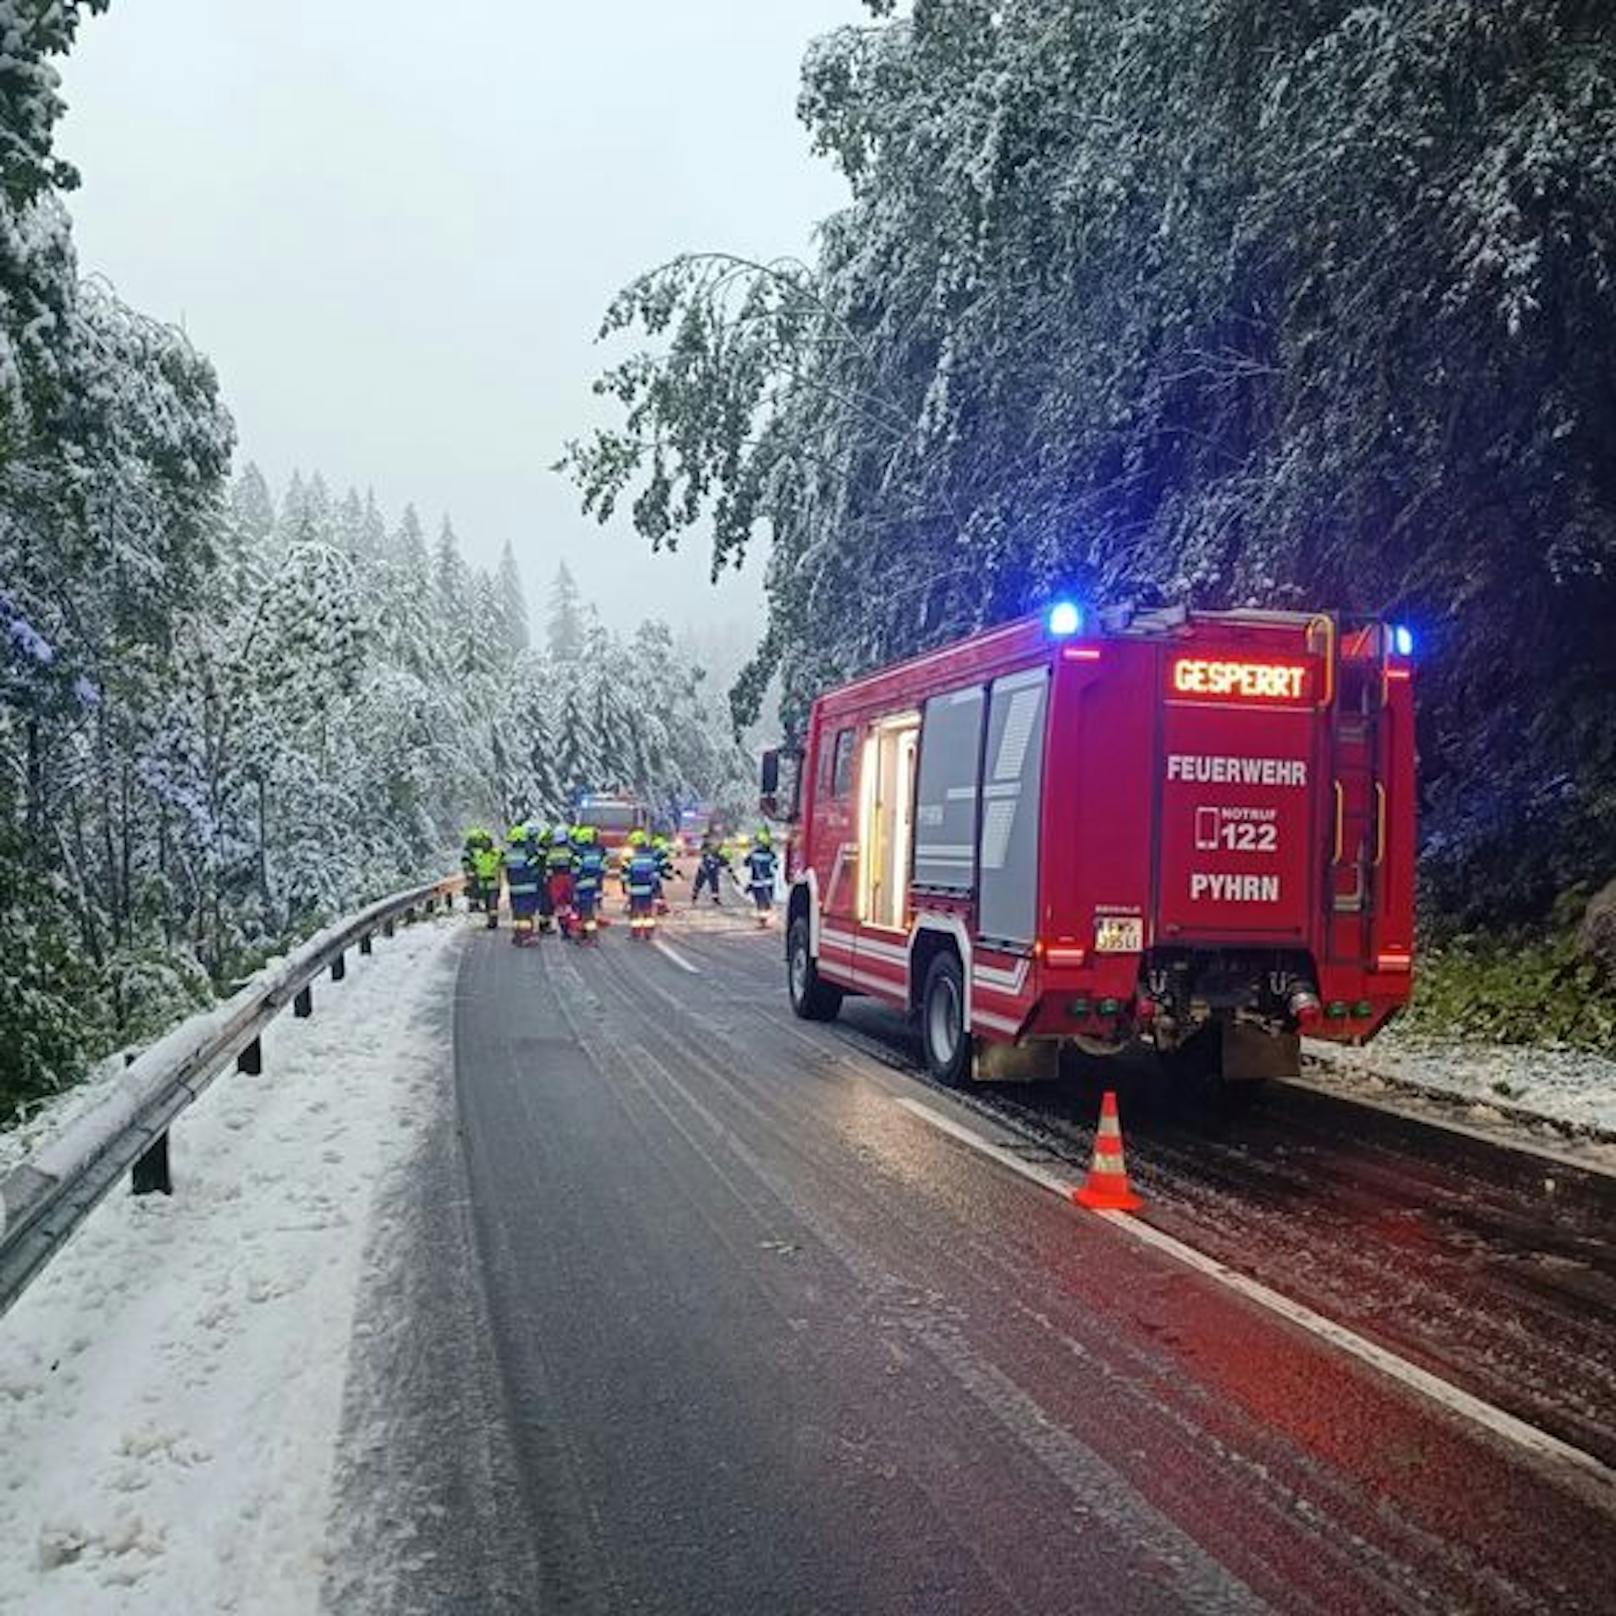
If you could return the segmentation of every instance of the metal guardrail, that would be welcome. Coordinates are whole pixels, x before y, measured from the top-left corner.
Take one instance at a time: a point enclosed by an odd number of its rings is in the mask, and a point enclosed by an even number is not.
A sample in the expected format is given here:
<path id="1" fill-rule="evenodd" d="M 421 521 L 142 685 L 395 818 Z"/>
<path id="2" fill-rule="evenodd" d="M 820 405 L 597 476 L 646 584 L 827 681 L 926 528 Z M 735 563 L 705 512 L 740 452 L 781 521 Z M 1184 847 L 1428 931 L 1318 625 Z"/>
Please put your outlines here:
<path id="1" fill-rule="evenodd" d="M 319 933 L 282 960 L 264 969 L 225 1003 L 191 1018 L 132 1059 L 111 1093 L 0 1180 L 0 1317 L 125 1172 L 131 1172 L 134 1193 L 171 1192 L 167 1133 L 174 1120 L 229 1062 L 247 1074 L 262 1071 L 260 1033 L 289 1003 L 299 1018 L 313 1014 L 313 981 L 328 970 L 333 981 L 343 980 L 350 948 L 369 955 L 374 935 L 392 936 L 398 921 L 450 904 L 464 877 L 453 876 L 388 897 Z"/>

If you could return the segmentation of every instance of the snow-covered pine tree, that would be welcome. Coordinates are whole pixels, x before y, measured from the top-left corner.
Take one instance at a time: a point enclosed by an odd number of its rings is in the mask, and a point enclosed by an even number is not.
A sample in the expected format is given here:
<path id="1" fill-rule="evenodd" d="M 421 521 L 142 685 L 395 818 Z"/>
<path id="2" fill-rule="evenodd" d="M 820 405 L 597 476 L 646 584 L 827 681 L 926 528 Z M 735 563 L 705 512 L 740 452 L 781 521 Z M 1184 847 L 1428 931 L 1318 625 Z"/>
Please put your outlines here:
<path id="1" fill-rule="evenodd" d="M 529 651 L 517 666 L 524 698 L 519 713 L 519 735 L 525 750 L 527 772 L 534 814 L 551 821 L 563 816 L 567 803 L 567 794 L 561 776 L 556 744 L 557 727 L 549 703 L 549 664 Z"/>
<path id="2" fill-rule="evenodd" d="M 350 485 L 336 509 L 334 517 L 334 544 L 356 567 L 369 558 L 364 505 L 356 489 Z"/>
<path id="3" fill-rule="evenodd" d="M 601 788 L 604 769 L 600 743 L 585 669 L 577 658 L 555 665 L 554 680 L 559 689 L 549 709 L 555 714 L 552 753 L 555 778 L 562 800 L 558 806 L 563 813 L 569 812 L 578 793 Z"/>
<path id="4" fill-rule="evenodd" d="M 427 548 L 421 521 L 414 505 L 406 504 L 392 540 L 392 559 L 402 576 L 415 580 L 419 586 L 426 587 L 429 575 Z"/>
<path id="5" fill-rule="evenodd" d="M 497 584 L 486 571 L 477 568 L 471 576 L 463 655 L 460 666 L 467 676 L 491 685 L 506 663 L 506 650 Z"/>
<path id="6" fill-rule="evenodd" d="M 550 654 L 555 660 L 564 662 L 575 658 L 581 653 L 584 642 L 584 628 L 578 588 L 570 568 L 563 561 L 558 567 L 552 585 L 547 620 L 547 637 Z"/>
<path id="7" fill-rule="evenodd" d="M 511 544 L 508 539 L 502 547 L 495 579 L 498 598 L 501 630 L 507 654 L 513 659 L 530 646 L 529 618 L 524 586 Z"/>
<path id="8" fill-rule="evenodd" d="M 232 515 L 239 533 L 245 542 L 258 549 L 266 547 L 276 527 L 276 509 L 267 483 L 256 463 L 248 461 L 232 483 L 230 501 Z"/>
<path id="9" fill-rule="evenodd" d="M 273 537 L 273 550 L 276 556 L 283 555 L 291 546 L 304 540 L 307 536 L 308 489 L 300 469 L 294 469 L 278 503 L 276 527 Z"/>
<path id="10" fill-rule="evenodd" d="M 593 742 L 593 774 L 589 784 L 596 789 L 625 789 L 634 787 L 631 699 L 620 647 L 592 607 L 584 614 L 583 643 L 577 680 L 581 713 Z"/>
<path id="11" fill-rule="evenodd" d="M 364 509 L 361 526 L 362 541 L 358 552 L 371 564 L 384 559 L 388 546 L 386 523 L 378 506 L 373 489 L 367 488 L 364 500 Z"/>
<path id="12" fill-rule="evenodd" d="M 441 622 L 434 606 L 430 562 L 418 514 L 412 504 L 406 506 L 388 547 L 380 591 L 380 630 L 395 660 L 429 682 L 446 656 L 441 648 L 451 627 Z"/>
<path id="13" fill-rule="evenodd" d="M 567 797 L 557 778 L 558 761 L 552 736 L 556 726 L 551 708 L 554 697 L 550 665 L 546 656 L 529 651 L 522 653 L 499 683 L 495 695 L 494 727 L 500 738 L 504 768 L 501 778 L 501 792 L 508 803 L 521 805 L 510 810 L 549 821 L 561 815 Z"/>
<path id="14" fill-rule="evenodd" d="M 435 608 L 441 623 L 454 634 L 460 632 L 460 625 L 469 607 L 469 579 L 450 517 L 445 513 L 441 521 L 433 558 L 433 587 Z"/>
<path id="15" fill-rule="evenodd" d="M 319 471 L 315 471 L 308 482 L 301 523 L 297 537 L 298 542 L 331 545 L 336 543 L 335 528 L 335 511 L 325 479 Z"/>

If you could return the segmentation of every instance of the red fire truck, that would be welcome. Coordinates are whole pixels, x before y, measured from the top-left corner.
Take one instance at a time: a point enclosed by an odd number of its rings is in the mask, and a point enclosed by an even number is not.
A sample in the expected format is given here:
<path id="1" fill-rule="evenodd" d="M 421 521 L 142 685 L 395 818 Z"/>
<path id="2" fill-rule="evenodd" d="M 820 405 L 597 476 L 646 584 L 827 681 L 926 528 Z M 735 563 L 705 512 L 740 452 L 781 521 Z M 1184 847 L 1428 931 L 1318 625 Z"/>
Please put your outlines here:
<path id="1" fill-rule="evenodd" d="M 1000 627 L 866 677 L 817 700 L 801 755 L 764 757 L 764 811 L 800 824 L 787 917 L 788 985 L 798 1016 L 828 1020 L 848 993 L 875 996 L 917 1017 L 929 1068 L 940 1081 L 1052 1075 L 1063 1042 L 1100 1054 L 1150 1042 L 1178 1069 L 1234 1079 L 1295 1073 L 1302 1033 L 1352 1044 L 1367 1040 L 1409 999 L 1413 947 L 1415 792 L 1412 638 L 1405 628 L 1318 612 L 1168 610 L 1093 616 L 1061 601 L 1044 616 Z"/>
<path id="2" fill-rule="evenodd" d="M 612 792 L 588 792 L 579 795 L 575 803 L 574 812 L 579 821 L 595 827 L 601 845 L 614 852 L 623 847 L 632 831 L 648 829 L 651 821 L 650 809 L 642 802 L 624 794 Z"/>

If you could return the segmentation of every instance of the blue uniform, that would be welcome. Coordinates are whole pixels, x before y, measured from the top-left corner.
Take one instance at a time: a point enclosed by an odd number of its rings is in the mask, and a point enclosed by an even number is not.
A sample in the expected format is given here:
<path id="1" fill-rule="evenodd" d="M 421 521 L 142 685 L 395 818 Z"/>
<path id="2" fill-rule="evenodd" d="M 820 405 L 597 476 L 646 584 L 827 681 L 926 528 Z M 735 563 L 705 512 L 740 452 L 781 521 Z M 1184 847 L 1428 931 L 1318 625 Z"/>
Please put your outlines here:
<path id="1" fill-rule="evenodd" d="M 624 872 L 624 883 L 628 896 L 631 925 L 637 929 L 649 926 L 662 890 L 661 861 L 654 849 L 642 848 L 635 851 L 629 860 Z"/>
<path id="2" fill-rule="evenodd" d="M 628 862 L 626 873 L 626 885 L 630 897 L 643 897 L 653 899 L 660 895 L 662 878 L 661 861 L 655 852 L 649 849 L 640 849 L 635 852 Z"/>
<path id="3" fill-rule="evenodd" d="M 587 842 L 577 849 L 574 856 L 574 903 L 582 919 L 592 919 L 600 900 L 607 862 L 605 850 L 596 842 Z"/>
<path id="4" fill-rule="evenodd" d="M 509 844 L 504 854 L 504 866 L 513 917 L 519 920 L 532 918 L 538 907 L 542 882 L 541 869 L 537 854 L 530 840 L 524 837 L 521 841 Z"/>
<path id="5" fill-rule="evenodd" d="M 708 840 L 701 848 L 697 875 L 692 894 L 692 904 L 698 902 L 705 888 L 710 888 L 714 904 L 722 904 L 719 889 L 719 876 L 721 871 L 728 871 L 731 867 L 719 844 Z"/>
<path id="6" fill-rule="evenodd" d="M 759 910 L 764 911 L 772 908 L 778 858 L 771 847 L 754 846 L 747 855 L 746 862 L 749 889 Z"/>

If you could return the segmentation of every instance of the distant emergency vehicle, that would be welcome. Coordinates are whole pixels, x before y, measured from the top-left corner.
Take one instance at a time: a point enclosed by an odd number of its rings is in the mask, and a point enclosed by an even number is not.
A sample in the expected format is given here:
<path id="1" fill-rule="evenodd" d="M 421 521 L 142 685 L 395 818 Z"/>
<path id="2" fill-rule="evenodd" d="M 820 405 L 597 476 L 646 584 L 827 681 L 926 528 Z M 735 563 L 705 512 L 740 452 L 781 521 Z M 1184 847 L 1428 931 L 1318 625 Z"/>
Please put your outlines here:
<path id="1" fill-rule="evenodd" d="M 674 838 L 681 852 L 697 847 L 708 830 L 713 811 L 705 804 L 694 804 L 681 810 Z"/>
<path id="2" fill-rule="evenodd" d="M 929 1068 L 941 1080 L 1052 1075 L 1061 1042 L 1106 1054 L 1143 1038 L 1182 1068 L 1244 1079 L 1297 1071 L 1300 1033 L 1356 1044 L 1372 1036 L 1409 997 L 1414 939 L 1415 748 L 1410 634 L 1403 628 L 1312 613 L 1158 611 L 1096 618 L 1063 601 L 1042 618 L 1017 621 L 861 679 L 816 701 L 792 789 L 783 789 L 780 753 L 764 757 L 764 811 L 799 822 L 787 921 L 788 985 L 798 1016 L 834 1017 L 845 993 L 869 994 L 917 1014 Z"/>
<path id="3" fill-rule="evenodd" d="M 637 829 L 648 830 L 651 823 L 651 811 L 643 801 L 617 793 L 592 792 L 582 794 L 577 800 L 575 812 L 580 821 L 588 823 L 596 829 L 601 844 L 612 851 L 622 848 L 631 832 Z"/>

